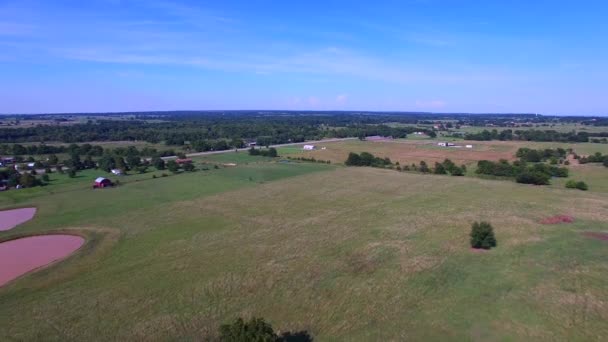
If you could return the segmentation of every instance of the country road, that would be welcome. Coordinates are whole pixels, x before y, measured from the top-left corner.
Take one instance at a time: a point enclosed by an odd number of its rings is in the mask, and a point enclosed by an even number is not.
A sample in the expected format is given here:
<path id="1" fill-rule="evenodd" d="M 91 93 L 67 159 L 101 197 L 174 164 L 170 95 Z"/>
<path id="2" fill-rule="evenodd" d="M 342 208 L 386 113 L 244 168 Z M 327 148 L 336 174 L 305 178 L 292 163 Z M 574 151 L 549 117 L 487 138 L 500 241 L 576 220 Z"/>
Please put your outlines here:
<path id="1" fill-rule="evenodd" d="M 277 148 L 278 147 L 293 146 L 309 144 L 317 144 L 324 143 L 346 141 L 359 139 L 352 137 L 350 138 L 337 138 L 321 140 L 300 142 L 298 143 L 291 143 L 271 145 L 269 147 Z M 209 155 L 227 153 L 234 152 L 234 149 L 230 149 L 228 150 L 212 151 L 189 153 L 185 155 L 188 157 L 193 157 Z M 174 159 L 178 156 L 168 156 L 166 157 L 162 157 L 162 159 L 167 160 Z M 250 149 L 248 146 L 247 148 L 242 148 L 236 150 L 240 151 L 246 151 Z"/>

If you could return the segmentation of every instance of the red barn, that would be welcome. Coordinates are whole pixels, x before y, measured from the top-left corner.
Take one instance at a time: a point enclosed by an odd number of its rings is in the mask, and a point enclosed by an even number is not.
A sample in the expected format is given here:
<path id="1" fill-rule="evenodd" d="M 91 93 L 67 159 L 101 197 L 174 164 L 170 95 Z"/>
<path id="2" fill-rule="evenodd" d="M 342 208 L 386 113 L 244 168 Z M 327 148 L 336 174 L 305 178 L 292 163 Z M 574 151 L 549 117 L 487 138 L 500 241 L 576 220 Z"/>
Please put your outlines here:
<path id="1" fill-rule="evenodd" d="M 98 177 L 95 181 L 93 187 L 94 188 L 103 188 L 107 187 L 112 186 L 112 182 L 108 179 L 103 177 Z"/>

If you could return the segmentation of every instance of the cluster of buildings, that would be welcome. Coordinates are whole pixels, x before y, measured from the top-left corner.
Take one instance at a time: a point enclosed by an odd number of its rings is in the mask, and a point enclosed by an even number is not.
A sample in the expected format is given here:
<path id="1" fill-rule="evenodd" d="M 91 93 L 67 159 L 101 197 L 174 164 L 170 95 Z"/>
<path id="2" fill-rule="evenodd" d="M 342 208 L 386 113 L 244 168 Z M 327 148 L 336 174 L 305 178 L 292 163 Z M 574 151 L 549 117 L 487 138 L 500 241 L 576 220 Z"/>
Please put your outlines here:
<path id="1" fill-rule="evenodd" d="M 446 147 L 462 148 L 463 147 L 472 149 L 473 147 L 473 145 L 468 144 L 463 146 L 461 145 L 457 145 L 453 143 L 449 142 L 439 142 L 438 141 L 437 146 Z"/>

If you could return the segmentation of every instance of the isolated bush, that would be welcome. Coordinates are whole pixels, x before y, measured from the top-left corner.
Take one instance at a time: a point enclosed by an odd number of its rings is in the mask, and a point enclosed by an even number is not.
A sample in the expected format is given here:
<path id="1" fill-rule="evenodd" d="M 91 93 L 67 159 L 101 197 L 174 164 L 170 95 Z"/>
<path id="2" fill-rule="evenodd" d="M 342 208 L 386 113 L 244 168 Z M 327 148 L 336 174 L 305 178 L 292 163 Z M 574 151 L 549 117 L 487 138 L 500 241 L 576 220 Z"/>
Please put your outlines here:
<path id="1" fill-rule="evenodd" d="M 45 182 L 49 182 L 50 180 L 49 175 L 48 177 L 48 173 L 47 175 L 46 173 L 42 175 L 42 180 Z"/>
<path id="2" fill-rule="evenodd" d="M 527 171 L 522 173 L 517 176 L 516 181 L 519 183 L 527 184 L 544 185 L 548 185 L 549 183 L 550 176 L 546 174 L 539 172 L 533 172 Z"/>
<path id="3" fill-rule="evenodd" d="M 195 166 L 191 163 L 188 163 L 183 166 L 183 168 L 186 172 L 187 171 L 191 172 L 195 170 Z"/>
<path id="4" fill-rule="evenodd" d="M 576 188 L 580 190 L 586 191 L 588 190 L 588 186 L 585 182 L 581 181 L 580 181 L 576 183 Z"/>
<path id="5" fill-rule="evenodd" d="M 252 341 L 259 342 L 273 342 L 278 340 L 278 337 L 270 324 L 266 322 L 261 318 L 253 318 L 246 323 L 242 318 L 238 318 L 233 323 L 221 325 L 220 330 L 220 336 L 219 340 L 225 342 L 248 342 Z"/>
<path id="6" fill-rule="evenodd" d="M 585 182 L 581 181 L 570 180 L 566 183 L 565 187 L 571 189 L 577 189 L 585 191 L 588 190 L 588 186 Z"/>
<path id="7" fill-rule="evenodd" d="M 70 168 L 67 173 L 70 178 L 75 178 L 76 176 L 76 170 L 74 168 Z"/>
<path id="8" fill-rule="evenodd" d="M 490 223 L 482 221 L 483 222 L 473 222 L 470 237 L 471 247 L 476 248 L 489 249 L 496 246 L 497 242 L 494 233 L 493 228 Z"/>

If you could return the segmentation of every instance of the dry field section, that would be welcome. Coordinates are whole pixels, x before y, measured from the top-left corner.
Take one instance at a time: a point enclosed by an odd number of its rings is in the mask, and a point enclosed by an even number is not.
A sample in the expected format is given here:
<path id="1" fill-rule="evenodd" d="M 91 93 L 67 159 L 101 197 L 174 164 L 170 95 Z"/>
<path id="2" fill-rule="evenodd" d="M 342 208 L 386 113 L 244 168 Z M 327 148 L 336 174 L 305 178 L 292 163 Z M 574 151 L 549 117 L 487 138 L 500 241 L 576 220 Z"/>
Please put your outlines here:
<path id="1" fill-rule="evenodd" d="M 334 163 L 343 163 L 347 158 L 349 152 L 369 152 L 380 157 L 388 157 L 394 162 L 398 162 L 403 165 L 408 165 L 412 163 L 418 163 L 423 160 L 432 165 L 436 162 L 442 162 L 446 157 L 457 163 L 471 165 L 480 160 L 496 160 L 500 159 L 515 160 L 514 154 L 519 147 L 541 148 L 572 147 L 578 154 L 590 154 L 596 152 L 608 153 L 608 145 L 587 143 L 579 144 L 522 142 L 518 141 L 454 141 L 458 145 L 473 144 L 473 149 L 436 146 L 442 139 L 430 140 L 404 140 L 399 139 L 390 141 L 360 141 L 356 140 L 318 144 L 316 150 L 310 151 L 302 151 L 301 147 L 292 147 L 278 148 L 281 156 L 301 157 L 330 160 Z"/>
<path id="2" fill-rule="evenodd" d="M 89 239 L 85 247 L 68 260 L 0 288 L 0 340 L 212 340 L 219 324 L 240 316 L 261 315 L 282 331 L 308 330 L 318 341 L 423 340 L 485 341 L 492 340 L 606 340 L 608 336 L 608 243 L 582 233 L 608 231 L 608 195 L 598 192 L 582 192 L 465 177 L 432 176 L 368 168 L 350 168 L 322 165 L 267 162 L 138 182 L 101 192 L 84 189 L 19 197 L 18 203 L 0 201 L 0 206 L 36 206 L 40 209 L 34 220 L 1 235 L 69 229 L 83 231 Z M 490 220 L 495 228 L 499 247 L 489 252 L 475 253 L 468 246 L 469 225 L 475 220 Z M 541 219 L 560 214 L 574 216 L 574 224 L 540 225 Z M 381 144 L 386 150 L 401 143 Z"/>

